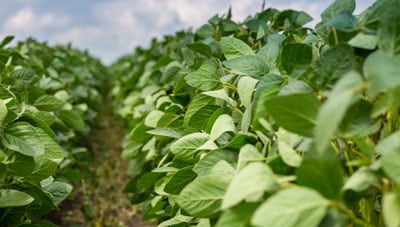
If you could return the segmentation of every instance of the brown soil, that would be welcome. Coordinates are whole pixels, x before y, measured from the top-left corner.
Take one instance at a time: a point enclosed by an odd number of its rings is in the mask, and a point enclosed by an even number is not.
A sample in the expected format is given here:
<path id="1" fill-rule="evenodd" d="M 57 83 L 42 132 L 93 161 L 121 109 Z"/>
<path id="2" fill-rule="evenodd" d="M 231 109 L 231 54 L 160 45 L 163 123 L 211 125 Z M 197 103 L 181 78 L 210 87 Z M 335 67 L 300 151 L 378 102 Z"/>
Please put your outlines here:
<path id="1" fill-rule="evenodd" d="M 93 157 L 93 161 L 89 166 L 93 176 L 83 180 L 82 182 L 75 186 L 75 195 L 73 200 L 65 200 L 60 206 L 60 211 L 54 212 L 47 216 L 47 219 L 60 226 L 73 226 L 116 227 L 120 226 L 135 227 L 146 227 L 155 226 L 155 224 L 141 221 L 138 207 L 130 204 L 130 195 L 123 193 L 123 190 L 129 179 L 127 172 L 127 162 L 121 159 L 121 143 L 124 133 L 121 123 L 116 120 L 110 112 L 111 106 L 110 98 L 107 98 L 103 109 L 97 118 L 97 123 L 94 129 L 92 129 L 93 134 L 89 138 L 89 144 Z"/>

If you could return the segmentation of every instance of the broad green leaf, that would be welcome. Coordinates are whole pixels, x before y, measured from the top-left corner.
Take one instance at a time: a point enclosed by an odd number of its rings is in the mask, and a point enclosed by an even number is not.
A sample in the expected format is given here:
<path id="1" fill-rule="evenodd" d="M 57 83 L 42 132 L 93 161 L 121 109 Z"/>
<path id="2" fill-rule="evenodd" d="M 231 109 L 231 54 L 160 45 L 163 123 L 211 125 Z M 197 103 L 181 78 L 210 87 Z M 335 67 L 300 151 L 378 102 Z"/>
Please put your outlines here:
<path id="1" fill-rule="evenodd" d="M 282 51 L 280 57 L 280 63 L 285 71 L 289 74 L 292 74 L 293 71 L 298 70 L 304 70 L 308 68 L 312 61 L 313 57 L 312 48 L 310 45 L 298 43 L 290 43 L 283 46 Z"/>
<path id="2" fill-rule="evenodd" d="M 276 177 L 272 171 L 265 163 L 257 162 L 253 162 L 246 166 L 235 175 L 233 179 L 229 185 L 225 194 L 222 202 L 221 209 L 225 210 L 234 206 L 240 203 L 241 201 L 246 200 L 251 197 L 252 199 L 256 195 L 262 196 L 266 191 L 271 193 L 277 189 Z"/>
<path id="3" fill-rule="evenodd" d="M 224 212 L 220 217 L 217 222 L 216 227 L 233 227 L 231 226 L 240 227 L 249 227 L 251 218 L 258 205 L 257 203 L 243 203 Z"/>
<path id="4" fill-rule="evenodd" d="M 184 160 L 189 162 L 193 162 L 199 147 L 206 143 L 209 139 L 209 135 L 205 133 L 195 133 L 184 136 L 176 141 L 170 146 L 170 150 L 176 157 Z"/>
<path id="5" fill-rule="evenodd" d="M 193 87 L 197 88 L 201 90 L 211 90 L 216 89 L 222 87 L 222 84 L 220 80 L 221 74 L 221 70 L 220 66 L 216 61 L 210 60 L 204 63 L 198 70 L 190 74 L 186 77 L 187 84 L 188 84 Z"/>
<path id="6" fill-rule="evenodd" d="M 156 128 L 151 130 L 150 130 L 145 133 L 147 133 L 153 135 L 159 136 L 163 136 L 173 138 L 181 138 L 183 134 L 184 133 L 180 130 L 172 128 Z"/>
<path id="7" fill-rule="evenodd" d="M 10 189 L 0 189 L 0 208 L 15 207 L 24 206 L 29 204 L 33 202 L 34 198 L 28 194 L 21 191 Z"/>
<path id="8" fill-rule="evenodd" d="M 333 18 L 338 15 L 344 11 L 347 11 L 351 13 L 354 11 L 355 7 L 355 0 L 336 0 L 324 10 L 321 15 L 323 21 L 325 22 Z"/>
<path id="9" fill-rule="evenodd" d="M 353 48 L 346 44 L 340 44 L 333 47 L 322 53 L 316 64 L 318 76 L 316 79 L 318 84 L 324 88 L 328 86 L 344 75 L 347 72 L 351 70 L 355 67 L 354 58 L 355 58 Z"/>
<path id="10" fill-rule="evenodd" d="M 224 161 L 220 161 L 212 168 L 207 176 L 201 178 L 197 178 L 183 189 L 179 196 L 176 197 L 176 201 L 181 208 L 191 215 L 195 217 L 200 217 L 202 218 L 211 217 L 215 215 L 220 211 L 220 207 L 226 190 L 234 174 L 234 170 L 231 165 Z"/>
<path id="11" fill-rule="evenodd" d="M 136 184 L 137 189 L 142 189 L 147 190 L 154 189 L 155 186 L 157 181 L 159 181 L 165 174 L 166 173 L 153 171 L 151 172 L 147 172 L 140 176 Z"/>
<path id="12" fill-rule="evenodd" d="M 400 16 L 399 11 L 400 7 L 397 7 L 397 9 L 389 12 L 382 18 L 378 32 L 378 44 L 379 50 L 388 54 L 397 60 L 400 60 Z"/>
<path id="13" fill-rule="evenodd" d="M 41 159 L 37 161 L 36 161 L 34 170 L 32 171 L 30 175 L 25 177 L 24 180 L 35 184 L 39 184 L 42 180 L 47 178 L 53 174 L 57 168 L 57 163 L 47 159 Z"/>
<path id="14" fill-rule="evenodd" d="M 266 100 L 265 99 L 264 105 L 267 111 L 272 117 L 278 125 L 291 132 L 304 136 L 309 137 L 313 137 L 313 129 L 316 123 L 316 118 L 320 105 L 320 103 L 314 94 L 304 93 L 306 94 L 297 94 L 285 96 L 280 96 Z"/>
<path id="15" fill-rule="evenodd" d="M 327 213 L 327 209 L 329 205 L 329 201 L 327 200 L 314 190 L 308 188 L 298 187 L 293 187 L 281 191 L 272 196 L 258 208 L 252 218 L 252 224 L 256 226 L 263 226 L 267 227 L 271 226 L 278 227 L 317 227 Z"/>
<path id="16" fill-rule="evenodd" d="M 187 167 L 179 170 L 173 175 L 172 176 L 165 186 L 164 189 L 165 192 L 173 194 L 179 194 L 186 185 L 196 178 L 197 174 L 193 171 L 191 167 Z"/>
<path id="17" fill-rule="evenodd" d="M 1 41 L 0 45 L 0 49 L 1 49 L 11 42 L 14 38 L 14 36 L 7 36 Z"/>
<path id="18" fill-rule="evenodd" d="M 272 68 L 276 68 L 276 61 L 279 55 L 280 50 L 280 46 L 284 38 L 284 36 L 279 34 L 273 34 L 268 36 L 268 39 L 267 44 L 262 47 L 258 53 L 257 51 L 257 56 L 258 56 L 262 57 L 265 62 L 270 66 L 274 66 Z"/>
<path id="19" fill-rule="evenodd" d="M 44 188 L 47 192 L 51 194 L 51 198 L 52 198 L 54 204 L 57 205 L 59 204 L 65 199 L 69 196 L 72 191 L 73 188 L 72 185 L 71 185 L 67 183 L 58 181 L 55 181 L 45 187 Z"/>
<path id="20" fill-rule="evenodd" d="M 382 164 L 382 167 L 385 173 L 391 178 L 398 183 L 400 183 L 400 153 L 398 152 L 400 148 L 400 133 L 399 131 L 379 142 L 376 147 L 377 152 L 381 154 L 381 158 L 380 160 Z"/>
<path id="21" fill-rule="evenodd" d="M 334 200 L 340 198 L 341 190 L 343 183 L 343 176 L 342 167 L 339 161 L 336 156 L 336 152 L 332 149 L 328 149 L 323 153 L 319 153 L 312 149 L 311 149 L 306 152 L 302 162 L 300 166 L 296 171 L 297 181 L 298 184 L 304 186 L 315 189 L 326 198 Z"/>
<path id="22" fill-rule="evenodd" d="M 210 138 L 211 140 L 215 140 L 219 138 L 223 133 L 228 132 L 236 132 L 236 128 L 232 118 L 230 115 L 224 114 L 222 115 L 220 115 L 216 120 L 211 130 L 210 134 Z"/>
<path id="23" fill-rule="evenodd" d="M 197 94 L 192 100 L 188 107 L 188 108 L 184 117 L 184 121 L 183 123 L 184 127 L 187 127 L 191 119 L 195 113 L 205 106 L 206 106 L 212 103 L 215 99 L 207 95 L 201 94 Z"/>
<path id="24" fill-rule="evenodd" d="M 157 126 L 157 124 L 160 119 L 164 114 L 164 112 L 157 110 L 152 110 L 146 117 L 144 122 L 145 126 L 153 128 L 156 128 Z"/>
<path id="25" fill-rule="evenodd" d="M 396 227 L 400 226 L 400 215 L 399 217 L 400 209 L 400 192 L 396 191 L 394 192 L 389 192 L 385 194 L 384 194 L 382 203 L 383 215 L 384 220 L 387 227 Z"/>
<path id="26" fill-rule="evenodd" d="M 357 30 L 359 25 L 358 19 L 348 11 L 343 11 L 325 23 L 325 25 L 329 27 L 333 27 L 340 31 L 347 32 L 353 32 Z"/>
<path id="27" fill-rule="evenodd" d="M 0 97 L 0 127 L 4 126 L 3 125 L 3 122 L 7 115 L 8 111 L 7 107 L 2 99 Z"/>
<path id="28" fill-rule="evenodd" d="M 354 47 L 366 49 L 371 50 L 375 49 L 377 45 L 378 40 L 376 35 L 365 34 L 361 32 L 362 33 L 359 33 L 348 42 L 348 44 Z"/>
<path id="29" fill-rule="evenodd" d="M 239 171 L 245 167 L 247 165 L 253 162 L 257 162 L 265 160 L 265 159 L 261 153 L 257 149 L 257 148 L 250 144 L 245 144 L 240 150 L 238 161 L 237 171 Z"/>
<path id="30" fill-rule="evenodd" d="M 73 110 L 63 110 L 59 112 L 59 116 L 62 121 L 66 124 L 66 126 L 70 127 L 75 130 L 83 130 L 86 128 L 85 123 L 81 116 L 77 111 Z"/>
<path id="31" fill-rule="evenodd" d="M 7 148 L 18 152 L 25 155 L 35 157 L 44 154 L 45 148 L 40 137 L 39 137 L 37 129 L 31 125 L 25 122 L 16 122 L 11 125 L 4 130 L 4 133 L 1 139 L 2 144 Z"/>
<path id="32" fill-rule="evenodd" d="M 49 95 L 42 95 L 44 96 L 40 96 L 38 99 L 37 98 L 33 104 L 34 106 L 40 110 L 47 111 L 54 111 L 60 109 L 64 103 L 64 102 L 53 96 Z"/>
<path id="33" fill-rule="evenodd" d="M 229 96 L 227 93 L 228 92 L 224 89 L 219 89 L 221 90 L 215 90 L 202 92 L 202 94 L 219 99 L 223 100 L 232 106 L 236 106 L 236 101 L 230 97 Z"/>
<path id="34" fill-rule="evenodd" d="M 222 160 L 224 160 L 229 163 L 233 166 L 235 166 L 237 161 L 237 153 L 228 150 L 224 150 L 220 149 L 220 150 L 211 151 L 204 157 L 198 162 L 194 165 L 193 170 L 196 174 L 200 177 L 207 175 L 215 164 Z"/>
<path id="35" fill-rule="evenodd" d="M 251 47 L 241 40 L 233 37 L 222 37 L 220 42 L 222 50 L 227 60 L 237 57 L 248 55 L 254 55 L 254 52 Z"/>
<path id="36" fill-rule="evenodd" d="M 299 167 L 301 163 L 302 159 L 302 157 L 294 150 L 292 146 L 291 146 L 285 142 L 278 139 L 278 145 L 279 153 L 283 161 L 284 162 L 288 165 L 294 167 Z"/>
<path id="37" fill-rule="evenodd" d="M 363 167 L 359 169 L 348 179 L 343 187 L 344 197 L 347 201 L 352 202 L 358 201 L 360 198 L 373 195 L 381 186 L 380 180 L 374 172 L 367 168 Z"/>
<path id="38" fill-rule="evenodd" d="M 328 145 L 330 140 L 333 136 L 337 129 L 341 121 L 345 116 L 347 109 L 355 102 L 359 99 L 359 93 L 363 90 L 361 90 L 363 83 L 361 77 L 358 73 L 353 72 L 345 74 L 342 79 L 337 82 L 326 102 L 321 107 L 317 117 L 317 123 L 315 129 L 315 147 L 318 152 L 324 152 Z"/>
<path id="39" fill-rule="evenodd" d="M 244 76 L 239 79 L 237 87 L 239 98 L 241 102 L 241 105 L 245 106 L 248 109 L 252 102 L 252 97 L 256 86 L 258 82 L 258 80 L 251 78 L 253 77 Z"/>
<path id="40" fill-rule="evenodd" d="M 34 170 L 35 166 L 35 162 L 33 158 L 34 157 L 24 155 L 17 153 L 13 155 L 12 159 L 9 160 L 10 163 L 7 163 L 7 168 L 9 172 L 18 176 L 24 176 L 28 175 Z"/>
<path id="41" fill-rule="evenodd" d="M 21 81 L 26 84 L 28 84 L 32 82 L 32 81 L 35 76 L 35 71 L 33 69 L 29 68 L 20 68 L 22 69 L 18 69 L 12 72 L 11 75 L 12 77 L 17 79 Z"/>
<path id="42" fill-rule="evenodd" d="M 249 55 L 247 56 L 243 56 L 234 58 L 223 62 L 224 65 L 232 70 L 232 72 L 243 75 L 247 75 L 255 77 L 259 77 L 264 75 L 268 73 L 270 70 L 267 64 L 261 57 L 253 55 Z"/>
<path id="43" fill-rule="evenodd" d="M 283 96 L 290 95 L 298 93 L 312 93 L 313 91 L 313 90 L 308 84 L 303 81 L 295 79 L 289 79 L 289 82 L 285 86 L 281 88 L 278 94 L 278 96 Z"/>
<path id="44" fill-rule="evenodd" d="M 198 42 L 194 43 L 192 43 L 187 45 L 188 48 L 194 51 L 204 55 L 205 56 L 211 58 L 213 56 L 213 52 L 210 46 L 204 43 Z"/>
<path id="45" fill-rule="evenodd" d="M 395 59 L 385 52 L 378 51 L 368 56 L 364 63 L 363 68 L 364 73 L 367 80 L 369 84 L 367 91 L 370 96 L 375 96 L 381 92 L 385 92 L 400 85 L 400 77 L 398 76 L 400 73 L 400 61 Z"/>
<path id="46" fill-rule="evenodd" d="M 197 112 L 193 114 L 188 123 L 189 126 L 200 130 L 204 130 L 207 126 L 210 120 L 210 118 L 212 118 L 214 114 L 220 107 L 216 105 L 206 105 L 198 110 Z"/>

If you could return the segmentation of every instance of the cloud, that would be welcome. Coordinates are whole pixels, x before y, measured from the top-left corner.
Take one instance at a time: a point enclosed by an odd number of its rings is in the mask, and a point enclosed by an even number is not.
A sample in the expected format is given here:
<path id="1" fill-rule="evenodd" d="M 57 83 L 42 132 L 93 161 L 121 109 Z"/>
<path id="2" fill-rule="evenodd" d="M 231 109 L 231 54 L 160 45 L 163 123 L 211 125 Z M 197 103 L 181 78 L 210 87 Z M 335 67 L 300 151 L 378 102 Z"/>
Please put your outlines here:
<path id="1" fill-rule="evenodd" d="M 61 28 L 65 26 L 69 23 L 70 19 L 69 17 L 65 16 L 56 15 L 51 13 L 45 13 L 41 15 L 37 15 L 31 8 L 23 8 L 18 11 L 13 15 L 5 21 L 3 29 L 4 33 L 15 34 L 13 33 L 27 35 L 36 34 L 46 29 Z"/>

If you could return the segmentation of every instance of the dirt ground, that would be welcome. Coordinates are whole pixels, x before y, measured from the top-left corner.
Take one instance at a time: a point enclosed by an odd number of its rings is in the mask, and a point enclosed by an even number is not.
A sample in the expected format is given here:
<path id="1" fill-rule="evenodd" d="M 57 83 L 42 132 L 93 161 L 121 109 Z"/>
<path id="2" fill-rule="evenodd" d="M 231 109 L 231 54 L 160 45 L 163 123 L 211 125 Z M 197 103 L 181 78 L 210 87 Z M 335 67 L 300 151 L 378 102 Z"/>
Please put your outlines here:
<path id="1" fill-rule="evenodd" d="M 75 195 L 73 200 L 65 200 L 60 206 L 60 210 L 47 215 L 47 219 L 60 226 L 81 227 L 79 226 L 110 227 L 121 227 L 125 226 L 130 227 L 146 227 L 155 226 L 155 224 L 141 221 L 138 207 L 130 204 L 130 195 L 123 193 L 123 190 L 129 179 L 127 172 L 127 163 L 120 158 L 121 150 L 121 143 L 124 133 L 121 123 L 116 120 L 110 112 L 111 108 L 110 99 L 106 97 L 104 106 L 97 119 L 97 123 L 89 138 L 89 144 L 93 157 L 93 161 L 89 166 L 92 177 L 87 178 L 75 186 Z"/>

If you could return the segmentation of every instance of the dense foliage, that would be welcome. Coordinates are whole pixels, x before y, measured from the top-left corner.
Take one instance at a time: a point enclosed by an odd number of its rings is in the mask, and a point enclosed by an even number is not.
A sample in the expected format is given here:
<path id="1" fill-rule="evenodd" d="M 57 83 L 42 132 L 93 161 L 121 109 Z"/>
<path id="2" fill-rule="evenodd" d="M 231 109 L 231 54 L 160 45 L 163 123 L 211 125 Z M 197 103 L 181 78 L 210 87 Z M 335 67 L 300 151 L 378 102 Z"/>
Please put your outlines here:
<path id="1" fill-rule="evenodd" d="M 43 215 L 57 208 L 58 204 L 70 195 L 72 188 L 71 183 L 82 178 L 77 170 L 78 164 L 84 162 L 89 155 L 82 138 L 90 132 L 89 124 L 95 118 L 102 103 L 102 94 L 107 69 L 97 60 L 85 53 L 74 49 L 68 46 L 59 46 L 51 47 L 45 43 L 40 43 L 32 39 L 18 43 L 14 48 L 4 48 L 13 38 L 7 36 L 0 45 L 0 218 L 1 226 L 12 226 L 24 223 L 30 223 L 45 226 L 52 225 L 47 222 L 38 222 Z"/>
<path id="2" fill-rule="evenodd" d="M 308 13 L 291 10 L 280 11 L 269 8 L 240 23 L 232 22 L 230 11 L 224 17 L 216 15 L 194 32 L 183 31 L 152 42 L 150 48 L 138 48 L 133 54 L 123 57 L 110 68 L 116 83 L 112 92 L 115 102 L 115 112 L 123 118 L 130 132 L 126 137 L 122 156 L 129 161 L 132 178 L 125 190 L 133 194 L 132 203 L 142 203 L 143 218 L 160 220 L 160 226 L 306 226 L 400 226 L 400 117 L 400 2 L 396 0 L 380 0 L 358 15 L 353 15 L 355 0 L 336 0 L 321 14 L 322 20 L 314 29 L 303 26 L 312 20 Z"/>

